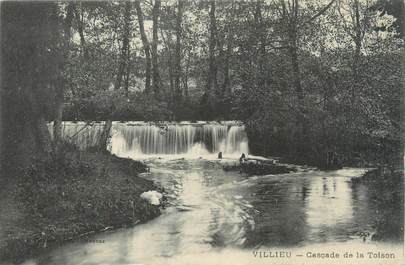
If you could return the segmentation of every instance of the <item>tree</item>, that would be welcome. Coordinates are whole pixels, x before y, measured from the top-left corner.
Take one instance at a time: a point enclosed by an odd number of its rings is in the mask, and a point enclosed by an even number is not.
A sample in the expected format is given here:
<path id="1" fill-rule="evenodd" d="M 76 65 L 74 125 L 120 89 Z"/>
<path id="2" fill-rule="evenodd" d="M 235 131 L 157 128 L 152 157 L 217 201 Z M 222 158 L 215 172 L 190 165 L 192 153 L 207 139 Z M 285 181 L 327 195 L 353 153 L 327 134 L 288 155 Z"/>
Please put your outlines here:
<path id="1" fill-rule="evenodd" d="M 60 72 L 59 77 L 59 81 L 56 85 L 55 90 L 56 90 L 55 97 L 55 117 L 53 127 L 53 135 L 56 148 L 59 146 L 62 141 L 62 124 L 64 101 L 64 95 L 66 88 L 67 84 L 67 80 L 63 75 L 65 71 L 65 66 L 68 59 L 71 39 L 71 31 L 72 23 L 74 16 L 74 4 L 75 3 L 71 2 L 66 5 L 66 15 L 63 24 L 64 33 L 63 40 L 62 50 L 63 56 L 63 60 L 61 63 L 59 68 Z"/>
<path id="2" fill-rule="evenodd" d="M 258 55 L 258 87 L 267 87 L 266 76 L 267 74 L 265 70 L 266 66 L 266 63 L 271 66 L 271 62 L 267 62 L 266 61 L 266 33 L 265 24 L 263 20 L 262 11 L 262 0 L 258 0 L 256 3 L 256 8 L 254 16 L 257 37 Z M 298 71 L 299 73 L 299 68 Z"/>
<path id="3" fill-rule="evenodd" d="M 335 152 L 348 157 L 349 153 L 364 152 L 375 137 L 386 143 L 396 141 L 396 117 L 399 112 L 389 102 L 395 100 L 384 91 L 397 95 L 398 73 L 391 68 L 398 63 L 393 59 L 403 45 L 398 37 L 396 23 L 397 12 L 389 11 L 389 5 L 379 6 L 359 0 L 334 0 L 324 3 L 314 0 L 295 0 L 224 2 L 212 0 L 208 2 L 179 0 L 159 3 L 160 1 L 134 2 L 140 34 L 133 34 L 130 11 L 126 7 L 131 3 L 109 2 L 95 2 L 71 3 L 76 9 L 71 29 L 78 38 L 72 38 L 68 51 L 65 80 L 66 117 L 108 120 L 113 118 L 124 119 L 240 119 L 245 121 L 251 139 L 252 149 L 266 155 L 276 152 L 295 157 L 321 161 L 327 153 Z M 138 79 L 145 79 L 145 94 L 135 91 L 141 83 Z M 386 76 L 378 79 L 371 77 L 370 73 Z M 142 110 L 150 104 L 153 114 Z M 122 93 L 119 88 L 126 88 L 127 93 Z M 200 105 L 196 112 L 196 103 Z"/>
<path id="4" fill-rule="evenodd" d="M 209 35 L 210 33 L 209 42 L 209 62 L 208 75 L 206 91 L 205 94 L 206 92 L 209 98 L 212 92 L 216 93 L 217 91 L 217 67 L 215 55 L 217 40 L 216 42 L 217 35 L 216 18 L 215 14 L 216 6 L 215 0 L 211 0 L 210 2 L 209 22 Z"/>
<path id="5" fill-rule="evenodd" d="M 72 6 L 74 13 L 77 26 L 79 35 L 80 37 L 80 41 L 82 49 L 83 55 L 84 53 L 84 58 L 87 60 L 89 56 L 88 50 L 86 46 L 86 40 L 84 34 L 84 13 L 82 5 L 82 2 L 79 2 L 79 9 L 75 3 L 72 3 Z"/>
<path id="6" fill-rule="evenodd" d="M 307 126 L 304 104 L 304 92 L 301 83 L 301 75 L 298 55 L 299 39 L 299 34 L 298 30 L 299 22 L 299 0 L 291 0 L 286 3 L 285 0 L 281 1 L 282 16 L 283 24 L 285 25 L 286 33 L 287 41 L 286 39 L 287 46 L 287 50 L 290 58 L 291 68 L 291 74 L 293 81 L 293 85 L 297 99 L 297 107 L 298 111 L 295 113 L 297 114 L 296 121 L 297 128 L 296 139 L 297 155 L 301 155 L 306 152 L 304 149 L 306 145 L 304 144 L 306 140 L 307 134 Z"/>
<path id="7" fill-rule="evenodd" d="M 181 97 L 182 93 L 180 83 L 181 85 L 181 75 L 182 71 L 181 66 L 181 57 L 182 57 L 181 53 L 182 53 L 181 49 L 182 29 L 182 24 L 183 6 L 184 4 L 182 0 L 178 0 L 177 6 L 176 27 L 176 46 L 175 51 L 176 53 L 175 71 L 175 79 L 174 84 L 176 91 L 176 96 L 177 98 Z"/>
<path id="8" fill-rule="evenodd" d="M 371 7 L 372 10 L 377 10 L 381 11 L 380 17 L 381 16 L 383 16 L 387 14 L 390 15 L 394 16 L 396 19 L 392 24 L 387 27 L 385 26 L 381 27 L 380 25 L 377 30 L 392 30 L 396 31 L 396 34 L 401 38 L 405 38 L 405 5 L 404 1 L 400 0 L 377 0 Z"/>
<path id="9" fill-rule="evenodd" d="M 7 153 L 7 160 L 11 163 L 15 162 L 22 170 L 34 156 L 48 155 L 52 152 L 49 132 L 46 125 L 45 116 L 52 113 L 54 104 L 53 90 L 59 77 L 60 62 L 63 57 L 58 47 L 61 41 L 60 19 L 58 15 L 58 4 L 47 2 L 7 2 L 1 4 L 1 18 L 2 52 L 1 65 L 2 87 L 1 91 L 2 97 L 1 111 L 2 119 L 2 124 L 7 124 L 3 130 L 2 141 L 2 156 Z"/>
<path id="10" fill-rule="evenodd" d="M 231 82 L 230 71 L 230 62 L 232 55 L 234 44 L 233 45 L 234 39 L 234 34 L 233 29 L 235 21 L 234 15 L 234 5 L 232 2 L 232 4 L 228 20 L 225 26 L 226 40 L 226 48 L 224 64 L 224 79 L 222 87 L 222 94 L 224 95 L 228 95 L 228 97 L 231 93 L 230 80 Z"/>
<path id="11" fill-rule="evenodd" d="M 116 78 L 115 88 L 116 90 L 121 88 L 124 74 L 125 74 L 125 69 L 127 72 L 127 76 L 125 84 L 125 88 L 128 94 L 128 82 L 129 77 L 128 77 L 130 69 L 129 65 L 130 57 L 130 43 L 129 45 L 130 39 L 129 40 L 130 34 L 130 28 L 131 2 L 127 1 L 125 4 L 124 21 L 124 28 L 122 40 L 122 47 L 121 51 L 120 62 L 117 74 L 117 80 Z"/>
<path id="12" fill-rule="evenodd" d="M 140 0 L 134 1 L 137 12 L 139 27 L 139 29 L 141 36 L 142 41 L 145 55 L 145 61 L 146 59 L 145 66 L 145 91 L 146 93 L 150 93 L 151 81 L 151 59 L 150 46 L 145 30 L 144 25 L 144 21 L 143 17 L 144 17 L 141 7 Z"/>
<path id="13" fill-rule="evenodd" d="M 159 76 L 158 55 L 157 46 L 158 48 L 158 38 L 159 20 L 160 8 L 161 4 L 160 0 L 155 0 L 152 13 L 153 21 L 153 30 L 152 51 L 152 83 L 154 90 L 155 96 L 159 98 L 160 92 L 160 87 L 159 89 L 160 83 Z"/>

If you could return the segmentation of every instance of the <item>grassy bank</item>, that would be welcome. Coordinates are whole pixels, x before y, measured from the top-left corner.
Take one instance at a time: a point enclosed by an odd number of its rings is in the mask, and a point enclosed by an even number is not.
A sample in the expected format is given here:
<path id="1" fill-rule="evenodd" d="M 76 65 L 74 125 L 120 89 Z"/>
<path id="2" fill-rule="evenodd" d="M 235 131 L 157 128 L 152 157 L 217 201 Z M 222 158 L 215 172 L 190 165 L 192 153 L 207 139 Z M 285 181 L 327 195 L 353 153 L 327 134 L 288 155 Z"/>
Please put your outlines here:
<path id="1" fill-rule="evenodd" d="M 141 193 L 150 190 L 160 190 L 153 183 L 137 176 L 139 173 L 147 170 L 146 166 L 139 162 L 121 158 L 105 153 L 86 151 L 80 151 L 71 146 L 64 146 L 62 151 L 57 155 L 49 159 L 38 161 L 31 166 L 25 175 L 19 177 L 14 187 L 9 187 L 8 192 L 17 214 L 9 220 L 9 224 L 4 224 L 7 228 L 0 240 L 0 261 L 17 262 L 22 259 L 37 254 L 46 249 L 66 241 L 82 238 L 89 234 L 117 227 L 130 226 L 150 220 L 160 214 L 159 206 L 155 206 L 140 198 Z"/>

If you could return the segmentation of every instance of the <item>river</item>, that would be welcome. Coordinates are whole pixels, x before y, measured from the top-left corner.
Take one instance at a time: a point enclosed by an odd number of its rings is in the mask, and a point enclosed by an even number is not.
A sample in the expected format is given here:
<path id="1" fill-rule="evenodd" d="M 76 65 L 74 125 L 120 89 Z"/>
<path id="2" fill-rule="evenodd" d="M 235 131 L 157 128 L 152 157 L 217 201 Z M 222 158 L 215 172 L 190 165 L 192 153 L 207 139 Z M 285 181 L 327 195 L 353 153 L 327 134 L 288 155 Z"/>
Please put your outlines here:
<path id="1" fill-rule="evenodd" d="M 325 264 L 326 260 L 331 264 L 377 264 L 383 260 L 383 264 L 401 264 L 403 257 L 402 242 L 376 242 L 371 240 L 379 219 L 386 211 L 373 201 L 376 196 L 363 184 L 351 184 L 350 179 L 361 175 L 366 169 L 346 168 L 334 171 L 321 171 L 310 168 L 301 168 L 296 173 L 262 176 L 249 176 L 235 172 L 224 172 L 222 165 L 237 163 L 236 154 L 247 149 L 244 144 L 245 138 L 236 136 L 236 141 L 224 141 L 232 144 L 231 152 L 226 152 L 223 159 L 217 159 L 215 152 L 198 148 L 192 143 L 188 148 L 193 152 L 179 152 L 171 155 L 166 153 L 164 149 L 159 150 L 162 154 L 155 154 L 151 145 L 162 146 L 155 140 L 150 140 L 148 149 L 143 149 L 133 141 L 124 140 L 123 133 L 113 135 L 111 152 L 124 157 L 132 156 L 130 150 L 136 148 L 138 152 L 133 153 L 133 158 L 141 159 L 152 169 L 148 172 L 141 175 L 164 187 L 168 199 L 166 208 L 162 210 L 162 215 L 152 221 L 129 228 L 106 232 L 94 236 L 93 242 L 71 242 L 50 251 L 39 257 L 26 261 L 23 265 L 142 264 L 303 264 Z M 329 254 L 333 251 L 342 256 L 349 251 L 354 255 L 361 253 L 367 255 L 363 258 L 330 259 L 312 258 L 310 253 L 320 252 Z M 375 253 L 381 252 L 395 255 L 388 258 L 373 258 Z M 173 152 L 175 145 L 171 145 L 167 152 Z M 288 256 L 288 252 L 291 257 L 274 257 L 274 255 Z M 134 134 L 131 139 L 136 139 L 139 135 Z M 182 137 L 189 134 L 186 130 Z M 215 150 L 217 142 L 212 144 Z"/>

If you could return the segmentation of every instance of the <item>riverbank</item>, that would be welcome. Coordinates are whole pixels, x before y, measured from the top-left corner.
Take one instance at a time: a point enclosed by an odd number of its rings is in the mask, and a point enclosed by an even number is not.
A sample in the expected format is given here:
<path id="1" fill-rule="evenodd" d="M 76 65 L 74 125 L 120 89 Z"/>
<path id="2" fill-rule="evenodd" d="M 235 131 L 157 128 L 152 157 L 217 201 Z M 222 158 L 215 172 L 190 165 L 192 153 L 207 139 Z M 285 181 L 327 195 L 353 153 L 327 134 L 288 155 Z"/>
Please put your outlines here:
<path id="1" fill-rule="evenodd" d="M 50 159 L 35 162 L 35 166 L 31 166 L 26 174 L 18 178 L 13 185 L 9 186 L 2 197 L 7 199 L 3 200 L 2 208 L 12 210 L 13 214 L 9 213 L 8 220 L 4 219 L 0 225 L 4 228 L 0 240 L 0 261 L 16 263 L 23 259 L 37 254 L 64 242 L 74 240 L 86 240 L 87 235 L 119 227 L 130 226 L 150 220 L 160 214 L 159 206 L 152 205 L 140 197 L 142 193 L 151 190 L 161 190 L 150 181 L 139 177 L 138 174 L 147 170 L 146 166 L 139 162 L 127 159 L 119 158 L 108 153 L 85 151 L 80 151 L 73 147 L 68 145 L 56 156 Z"/>

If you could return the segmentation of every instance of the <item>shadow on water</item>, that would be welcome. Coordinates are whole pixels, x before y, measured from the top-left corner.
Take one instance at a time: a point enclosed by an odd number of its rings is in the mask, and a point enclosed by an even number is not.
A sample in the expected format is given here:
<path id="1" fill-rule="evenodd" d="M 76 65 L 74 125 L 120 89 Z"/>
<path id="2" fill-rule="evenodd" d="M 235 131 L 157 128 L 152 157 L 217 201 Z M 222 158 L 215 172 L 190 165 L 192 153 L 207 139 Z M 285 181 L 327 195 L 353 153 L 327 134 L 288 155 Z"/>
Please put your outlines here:
<path id="1" fill-rule="evenodd" d="M 360 183 L 352 183 L 352 198 L 355 203 L 356 209 L 354 216 L 356 223 L 368 229 L 363 229 L 370 232 L 370 230 L 375 233 L 371 236 L 373 240 L 399 242 L 403 242 L 403 234 L 404 218 L 402 178 L 398 178 L 392 177 L 392 181 L 379 181 Z M 365 216 L 369 216 L 371 218 L 371 222 L 365 223 Z M 365 231 L 358 231 L 361 233 Z"/>

